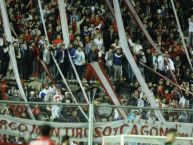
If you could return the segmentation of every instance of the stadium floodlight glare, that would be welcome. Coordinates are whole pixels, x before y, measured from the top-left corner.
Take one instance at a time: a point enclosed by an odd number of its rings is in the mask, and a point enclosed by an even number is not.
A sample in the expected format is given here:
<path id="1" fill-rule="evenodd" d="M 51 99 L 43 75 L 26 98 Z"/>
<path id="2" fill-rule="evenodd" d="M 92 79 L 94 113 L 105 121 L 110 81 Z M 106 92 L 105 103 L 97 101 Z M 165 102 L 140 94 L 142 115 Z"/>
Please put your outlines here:
<path id="1" fill-rule="evenodd" d="M 164 136 L 155 136 L 139 135 L 130 135 L 122 134 L 124 135 L 110 136 L 103 136 L 102 139 L 102 145 L 164 145 L 166 140 L 166 137 Z M 175 142 L 174 145 L 192 145 L 193 143 L 193 137 L 177 137 Z"/>

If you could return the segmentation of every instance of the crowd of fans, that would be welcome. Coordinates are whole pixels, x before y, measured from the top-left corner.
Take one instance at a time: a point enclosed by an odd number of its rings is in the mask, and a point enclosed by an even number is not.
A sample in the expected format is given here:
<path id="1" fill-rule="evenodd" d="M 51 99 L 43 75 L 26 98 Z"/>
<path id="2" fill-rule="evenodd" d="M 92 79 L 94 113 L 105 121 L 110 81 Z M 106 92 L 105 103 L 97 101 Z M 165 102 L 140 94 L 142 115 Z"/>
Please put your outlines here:
<path id="1" fill-rule="evenodd" d="M 141 107 L 148 107 L 150 105 L 139 84 L 123 52 L 119 41 L 118 32 L 116 21 L 103 0 L 65 0 L 66 6 L 70 43 L 68 46 L 63 43 L 62 32 L 57 0 L 42 0 L 44 20 L 45 18 L 49 41 L 46 39 L 41 20 L 40 13 L 37 1 L 33 1 L 7 0 L 7 10 L 13 34 L 15 41 L 11 44 L 5 40 L 2 18 L 0 21 L 0 64 L 1 92 L 0 96 L 1 100 L 22 100 L 17 86 L 14 81 L 14 76 L 13 69 L 10 62 L 10 58 L 8 53 L 10 44 L 14 47 L 18 69 L 28 101 L 47 102 L 63 102 L 68 103 L 73 102 L 71 95 L 66 88 L 50 54 L 53 53 L 65 78 L 67 78 L 73 93 L 79 103 L 85 103 L 83 95 L 76 81 L 69 57 L 71 57 L 86 91 L 91 97 L 94 93 L 94 104 L 105 103 L 113 104 L 98 82 L 85 79 L 86 65 L 95 61 L 102 62 L 114 86 L 120 101 L 123 105 L 131 105 Z M 127 7 L 121 1 L 121 10 L 130 49 L 141 72 L 152 93 L 154 93 L 155 99 L 160 108 L 187 108 L 192 109 L 193 103 L 193 96 L 186 91 L 182 91 L 170 82 L 155 74 L 152 70 L 156 71 L 167 77 L 187 90 L 193 93 L 193 73 L 188 64 L 183 46 L 182 45 L 172 8 L 169 0 L 132 0 L 134 7 L 148 32 L 153 39 L 157 46 L 161 49 L 162 53 L 158 53 L 148 42 L 138 25 L 132 17 Z M 65 107 L 58 105 L 49 105 L 45 106 L 33 105 L 31 108 L 34 115 L 37 119 L 64 122 L 83 122 L 87 121 L 77 108 Z M 176 7 L 180 22 L 184 32 L 188 32 L 188 24 L 193 21 L 192 9 L 188 8 L 185 4 L 181 5 L 181 1 L 175 1 Z M 12 104 L 4 105 L 1 104 L 1 114 L 10 115 L 23 118 L 29 118 L 25 105 L 16 105 Z M 167 121 L 193 122 L 193 118 L 192 114 L 185 112 L 178 113 L 166 112 L 163 114 Z M 189 30 L 190 39 L 186 39 L 188 51 L 193 64 L 193 55 L 192 32 Z M 139 113 L 143 119 L 151 119 L 156 120 L 153 111 L 142 112 L 140 109 Z M 105 117 L 107 121 L 117 119 L 115 110 L 109 117 L 101 116 L 96 110 L 95 114 L 98 121 Z M 43 60 L 57 84 L 51 81 L 39 60 Z M 88 108 L 83 106 L 83 110 L 88 114 Z M 141 64 L 145 64 L 148 68 Z"/>

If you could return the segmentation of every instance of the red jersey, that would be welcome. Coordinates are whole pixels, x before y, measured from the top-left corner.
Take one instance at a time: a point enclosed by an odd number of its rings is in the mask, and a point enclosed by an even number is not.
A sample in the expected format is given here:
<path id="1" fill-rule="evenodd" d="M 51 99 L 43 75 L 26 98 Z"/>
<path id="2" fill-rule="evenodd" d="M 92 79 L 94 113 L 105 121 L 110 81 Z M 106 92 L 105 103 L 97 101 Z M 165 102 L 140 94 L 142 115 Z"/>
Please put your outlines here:
<path id="1" fill-rule="evenodd" d="M 57 38 L 53 40 L 53 44 L 57 44 L 55 45 L 62 43 L 63 41 L 64 40 L 60 39 Z"/>
<path id="2" fill-rule="evenodd" d="M 40 137 L 38 140 L 34 141 L 33 141 L 28 145 L 54 145 L 54 143 L 47 137 Z"/>

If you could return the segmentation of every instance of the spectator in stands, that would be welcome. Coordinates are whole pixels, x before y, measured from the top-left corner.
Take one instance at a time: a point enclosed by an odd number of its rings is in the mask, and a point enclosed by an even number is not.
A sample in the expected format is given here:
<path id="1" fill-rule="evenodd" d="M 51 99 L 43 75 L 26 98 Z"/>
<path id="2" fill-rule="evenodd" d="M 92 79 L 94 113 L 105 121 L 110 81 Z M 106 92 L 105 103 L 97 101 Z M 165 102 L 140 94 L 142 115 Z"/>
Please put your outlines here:
<path id="1" fill-rule="evenodd" d="M 25 59 L 24 63 L 25 69 L 24 75 L 24 79 L 27 80 L 32 76 L 33 72 L 33 67 L 34 55 L 33 57 L 34 53 L 33 55 L 33 49 L 32 45 L 29 44 L 26 50 L 25 54 L 25 58 L 24 61 Z"/>
<path id="2" fill-rule="evenodd" d="M 113 72 L 112 70 L 113 60 L 113 54 L 114 56 L 112 48 L 108 48 L 110 49 L 107 51 L 105 55 L 105 59 L 106 63 L 107 71 L 111 79 L 113 76 L 112 77 Z"/>
<path id="3" fill-rule="evenodd" d="M 62 43 L 63 41 L 61 37 L 62 36 L 58 34 L 56 39 L 53 40 L 53 44 L 57 45 Z"/>
<path id="4" fill-rule="evenodd" d="M 51 56 L 50 47 L 47 46 L 47 44 L 43 44 L 42 49 L 42 53 L 41 51 L 42 55 L 42 59 L 48 68 L 48 70 L 50 70 L 50 66 Z M 42 80 L 44 80 L 46 76 L 46 71 L 44 70 L 42 70 L 41 75 Z"/>
<path id="5" fill-rule="evenodd" d="M 2 65 L 3 51 L 3 38 L 0 38 L 0 75 L 2 78 L 2 72 L 1 71 Z"/>
<path id="6" fill-rule="evenodd" d="M 145 57 L 147 62 L 145 64 L 151 68 L 152 69 L 154 69 L 154 64 L 153 63 L 154 57 L 150 49 L 147 49 L 145 53 Z M 153 73 L 152 75 L 151 72 L 149 69 L 144 69 L 146 75 L 144 76 L 146 76 L 145 80 L 148 82 L 154 82 L 155 78 Z"/>
<path id="7" fill-rule="evenodd" d="M 137 54 L 138 60 L 138 66 L 141 73 L 144 79 L 145 79 L 145 77 L 144 66 L 140 63 L 144 63 L 145 64 L 147 62 L 145 54 L 142 49 L 141 51 L 140 49 L 138 56 Z"/>
<path id="8" fill-rule="evenodd" d="M 9 50 L 9 45 L 11 44 L 6 41 L 2 39 L 4 38 L 1 39 L 0 53 L 1 57 L 0 55 L 1 64 L 0 73 L 3 77 L 7 77 L 6 76 L 8 70 L 9 62 L 9 59 L 10 61 L 8 52 Z"/>
<path id="9" fill-rule="evenodd" d="M 44 88 L 40 91 L 39 96 L 39 98 L 43 101 L 48 100 L 45 98 L 49 98 L 48 97 L 51 93 L 51 91 L 48 84 L 45 83 L 44 86 Z"/>
<path id="10" fill-rule="evenodd" d="M 57 56 L 56 57 L 59 63 L 60 68 L 65 78 L 67 78 L 68 71 L 70 66 L 70 62 L 69 58 L 68 51 L 65 46 L 64 44 L 60 46 L 62 47 L 58 49 Z"/>
<path id="11" fill-rule="evenodd" d="M 102 35 L 100 33 L 97 35 L 96 36 L 93 42 L 94 42 L 94 43 L 98 49 L 100 51 L 104 51 L 102 50 L 104 46 L 103 38 L 102 40 Z"/>
<path id="12" fill-rule="evenodd" d="M 190 46 L 193 47 L 193 15 L 191 15 L 191 16 L 188 21 L 189 21 L 189 36 Z"/>
<path id="13" fill-rule="evenodd" d="M 165 76 L 165 65 L 164 56 L 161 54 L 159 54 L 155 60 L 155 62 L 157 66 L 157 71 L 164 76 Z"/>
<path id="14" fill-rule="evenodd" d="M 90 47 L 92 47 L 88 55 L 88 62 L 91 63 L 95 61 L 98 61 L 99 58 L 98 53 L 99 52 L 96 46 L 97 45 L 93 45 Z"/>
<path id="15" fill-rule="evenodd" d="M 85 55 L 81 47 L 78 47 L 76 53 L 76 57 L 74 59 L 74 63 L 76 67 L 76 69 L 78 73 L 78 74 L 82 80 L 83 72 L 83 70 L 85 62 Z"/>
<path id="16" fill-rule="evenodd" d="M 114 81 L 119 80 L 122 75 L 122 57 L 123 59 L 122 49 L 121 48 L 117 48 L 116 51 L 113 56 L 113 72 L 114 76 L 113 77 Z"/>
<path id="17" fill-rule="evenodd" d="M 75 111 L 71 114 L 73 115 L 69 117 L 67 121 L 70 122 L 80 122 L 80 120 L 78 116 L 77 111 Z"/>

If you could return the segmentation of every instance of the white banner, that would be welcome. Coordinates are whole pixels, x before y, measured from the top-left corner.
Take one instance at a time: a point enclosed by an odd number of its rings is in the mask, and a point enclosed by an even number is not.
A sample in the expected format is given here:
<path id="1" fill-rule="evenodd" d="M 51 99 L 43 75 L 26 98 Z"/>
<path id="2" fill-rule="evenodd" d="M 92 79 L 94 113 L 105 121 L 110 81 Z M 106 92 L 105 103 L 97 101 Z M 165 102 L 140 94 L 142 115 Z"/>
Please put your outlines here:
<path id="1" fill-rule="evenodd" d="M 94 142 L 101 142 L 102 136 L 111 136 L 123 134 L 144 135 L 146 135 L 165 136 L 168 129 L 172 128 L 176 128 L 178 132 L 178 136 L 183 137 L 193 137 L 193 128 L 192 124 L 188 123 L 176 123 L 172 122 L 162 123 L 158 121 L 159 122 L 150 122 L 142 120 L 141 120 L 136 123 L 129 123 L 126 121 L 103 122 L 100 122 L 94 123 L 94 131 L 93 129 Z M 19 135 L 23 136 L 27 138 L 36 138 L 38 135 L 38 126 L 46 123 L 41 121 L 36 121 L 24 119 L 5 116 L 0 115 L 0 132 L 1 138 L 4 134 L 8 135 L 19 136 Z M 73 141 L 82 141 L 87 142 L 88 134 L 88 123 L 53 123 L 49 122 L 46 124 L 50 124 L 53 128 L 54 126 L 53 135 L 53 139 L 57 141 L 56 142 L 60 141 L 61 137 L 64 135 L 69 135 Z"/>
<path id="2" fill-rule="evenodd" d="M 12 63 L 14 75 L 19 89 L 21 95 L 25 102 L 27 102 L 27 99 L 21 83 L 21 79 L 20 79 L 18 70 L 17 65 L 15 54 L 15 53 L 14 49 L 12 45 L 10 45 L 9 48 L 9 55 L 11 63 Z M 7 41 L 12 43 L 13 41 L 13 37 L 12 37 L 10 28 L 9 21 L 7 14 L 6 5 L 4 0 L 0 0 L 0 5 L 2 18 L 3 22 L 5 37 Z M 29 106 L 27 106 L 27 109 L 29 114 L 31 118 L 31 119 L 35 120 L 35 118 Z"/>
<path id="3" fill-rule="evenodd" d="M 68 47 L 69 43 L 70 43 L 69 34 L 68 27 L 67 18 L 66 9 L 66 5 L 63 0 L 58 0 L 59 10 L 61 22 L 62 30 L 63 37 L 65 46 Z M 84 88 L 81 81 L 77 71 L 70 55 L 69 51 L 68 50 L 68 54 L 72 67 L 74 72 L 77 80 L 79 84 L 82 91 L 84 97 L 87 103 L 89 104 L 89 102 L 88 97 Z"/>
<path id="4" fill-rule="evenodd" d="M 185 51 L 188 62 L 190 66 L 191 70 L 193 70 L 192 64 L 191 61 L 188 50 L 187 49 L 185 41 L 183 32 L 182 31 L 180 23 L 178 17 L 175 5 L 173 0 L 171 0 L 171 3 L 174 14 L 178 28 L 181 39 L 183 46 L 183 47 Z"/>
<path id="5" fill-rule="evenodd" d="M 126 57 L 138 81 L 142 88 L 142 89 L 146 96 L 152 107 L 157 108 L 158 108 L 157 104 L 156 103 L 153 95 L 150 91 L 136 63 L 130 51 L 127 40 L 126 35 L 124 28 L 121 12 L 120 8 L 119 3 L 117 0 L 113 0 L 115 15 L 118 28 L 118 32 L 120 41 L 121 42 L 121 46 Z M 159 110 L 155 110 L 156 115 L 159 121 L 165 122 L 165 119 L 162 114 Z"/>

